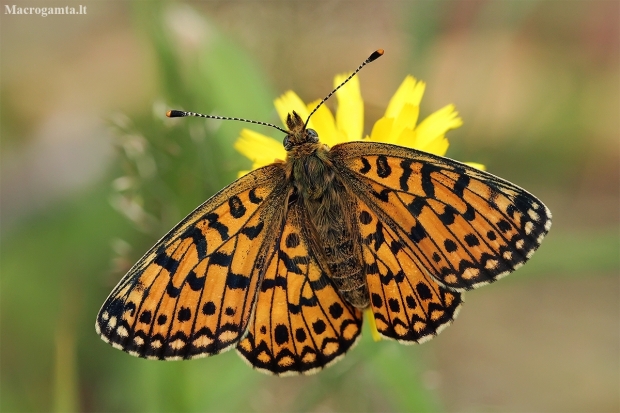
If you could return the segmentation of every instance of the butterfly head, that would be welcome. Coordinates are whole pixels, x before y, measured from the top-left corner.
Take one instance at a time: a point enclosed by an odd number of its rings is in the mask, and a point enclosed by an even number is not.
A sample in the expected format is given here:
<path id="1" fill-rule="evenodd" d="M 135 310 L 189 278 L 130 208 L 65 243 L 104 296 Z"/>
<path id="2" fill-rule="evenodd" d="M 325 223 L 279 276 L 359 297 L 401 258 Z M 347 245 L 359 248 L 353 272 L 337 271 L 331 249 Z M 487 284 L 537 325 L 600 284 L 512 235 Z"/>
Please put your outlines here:
<path id="1" fill-rule="evenodd" d="M 299 115 L 294 111 L 288 114 L 286 122 L 288 128 L 288 132 L 283 141 L 284 148 L 288 151 L 290 151 L 294 148 L 306 144 L 315 144 L 319 141 L 317 132 L 315 130 L 305 127 L 305 123 Z"/>

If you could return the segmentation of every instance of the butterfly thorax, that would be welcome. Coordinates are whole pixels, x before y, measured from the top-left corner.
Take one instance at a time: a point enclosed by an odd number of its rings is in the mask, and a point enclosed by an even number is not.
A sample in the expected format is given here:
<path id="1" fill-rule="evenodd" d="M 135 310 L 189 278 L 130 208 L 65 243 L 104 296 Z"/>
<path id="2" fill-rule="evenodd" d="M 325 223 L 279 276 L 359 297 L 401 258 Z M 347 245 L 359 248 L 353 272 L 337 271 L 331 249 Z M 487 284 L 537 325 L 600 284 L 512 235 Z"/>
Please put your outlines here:
<path id="1" fill-rule="evenodd" d="M 369 295 L 362 263 L 360 246 L 353 234 L 359 233 L 352 213 L 355 209 L 353 198 L 339 177 L 332 163 L 329 148 L 318 142 L 318 137 L 314 131 L 303 130 L 292 131 L 300 125 L 296 120 L 302 121 L 294 112 L 295 119 L 289 115 L 291 133 L 286 138 L 290 145 L 286 162 L 287 176 L 294 189 L 290 200 L 301 203 L 311 225 L 304 229 L 312 248 L 322 256 L 329 271 L 329 275 L 342 296 L 350 303 L 359 308 L 366 308 L 369 303 Z"/>

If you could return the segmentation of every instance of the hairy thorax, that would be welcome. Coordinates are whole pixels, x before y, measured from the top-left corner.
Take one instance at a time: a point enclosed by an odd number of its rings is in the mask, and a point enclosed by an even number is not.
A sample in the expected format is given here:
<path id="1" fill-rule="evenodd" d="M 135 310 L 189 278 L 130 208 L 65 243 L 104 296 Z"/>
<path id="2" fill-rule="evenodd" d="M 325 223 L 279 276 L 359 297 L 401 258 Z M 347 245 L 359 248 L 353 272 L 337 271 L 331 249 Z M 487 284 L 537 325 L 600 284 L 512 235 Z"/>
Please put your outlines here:
<path id="1" fill-rule="evenodd" d="M 354 234 L 360 233 L 352 213 L 355 209 L 353 198 L 337 175 L 331 161 L 328 147 L 319 143 L 307 143 L 293 148 L 287 160 L 287 174 L 294 184 L 297 201 L 303 203 L 309 220 L 313 225 L 305 230 L 314 251 L 321 254 L 330 272 L 330 276 L 342 297 L 357 308 L 366 308 L 369 303 L 369 295 L 366 283 L 360 245 Z"/>

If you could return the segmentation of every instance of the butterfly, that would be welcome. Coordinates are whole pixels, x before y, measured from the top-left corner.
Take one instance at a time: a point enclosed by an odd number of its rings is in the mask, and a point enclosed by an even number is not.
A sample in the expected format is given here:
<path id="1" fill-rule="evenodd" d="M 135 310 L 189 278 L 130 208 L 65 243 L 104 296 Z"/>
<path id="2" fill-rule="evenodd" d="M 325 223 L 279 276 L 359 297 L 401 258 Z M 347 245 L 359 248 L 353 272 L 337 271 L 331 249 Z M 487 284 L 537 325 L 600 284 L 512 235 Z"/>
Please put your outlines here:
<path id="1" fill-rule="evenodd" d="M 539 246 L 551 226 L 551 212 L 540 200 L 512 183 L 459 162 L 416 150 L 384 143 L 360 141 L 339 144 L 329 148 L 295 111 L 287 119 L 285 132 L 283 143 L 288 158 L 252 171 L 218 192 L 186 217 L 148 251 L 119 282 L 101 308 L 96 321 L 97 333 L 113 346 L 135 356 L 161 360 L 189 359 L 217 354 L 233 348 L 255 369 L 279 375 L 314 373 L 341 358 L 359 340 L 364 309 L 370 308 L 380 335 L 406 344 L 421 343 L 435 336 L 455 319 L 463 301 L 463 292 L 496 281 L 523 265 Z M 380 50 L 372 54 L 346 81 L 384 52 Z M 192 112 L 170 111 L 168 117 L 203 116 Z"/>

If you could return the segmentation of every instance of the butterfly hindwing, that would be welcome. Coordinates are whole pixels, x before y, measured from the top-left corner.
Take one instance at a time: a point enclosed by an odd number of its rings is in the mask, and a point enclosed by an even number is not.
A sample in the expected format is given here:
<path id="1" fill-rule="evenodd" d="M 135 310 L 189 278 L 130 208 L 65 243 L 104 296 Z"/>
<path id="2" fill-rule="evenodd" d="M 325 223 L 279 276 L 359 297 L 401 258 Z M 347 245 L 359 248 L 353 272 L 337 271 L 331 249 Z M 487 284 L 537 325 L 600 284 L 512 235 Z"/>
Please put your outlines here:
<path id="1" fill-rule="evenodd" d="M 306 232 L 308 222 L 300 204 L 292 204 L 289 210 L 279 238 L 266 262 L 265 278 L 262 283 L 247 337 L 238 344 L 238 352 L 255 368 L 280 375 L 307 374 L 315 372 L 339 358 L 355 343 L 361 330 L 362 313 L 342 299 L 324 269 L 325 265 L 320 263 L 321 259 L 313 251 Z"/>
<path id="2" fill-rule="evenodd" d="M 498 279 L 524 264 L 538 247 L 551 226 L 551 214 L 544 204 L 526 191 L 502 179 L 455 161 L 415 150 L 382 143 L 354 142 L 334 146 L 331 152 L 336 165 L 352 191 L 367 204 L 385 225 L 401 232 L 421 270 L 429 274 L 446 287 L 456 291 L 462 291 L 480 286 Z"/>
<path id="3" fill-rule="evenodd" d="M 283 209 L 283 199 L 279 194 L 284 185 L 284 176 L 280 167 L 269 166 L 255 171 L 239 179 L 212 197 L 194 211 L 158 242 L 122 279 L 102 306 L 97 318 L 96 329 L 103 339 L 116 347 L 136 356 L 160 359 L 180 359 L 204 356 L 218 353 L 229 348 L 240 340 L 245 332 L 251 315 L 262 270 L 260 263 L 268 252 L 259 246 L 268 244 L 277 208 Z"/>
<path id="4" fill-rule="evenodd" d="M 384 223 L 371 208 L 362 201 L 358 200 L 358 218 L 367 283 L 370 295 L 370 303 L 378 330 L 382 335 L 406 343 L 422 342 L 431 338 L 452 322 L 458 313 L 462 300 L 460 293 L 447 290 L 430 277 L 419 264 L 413 252 L 402 239 L 407 235 L 400 233 L 399 228 L 392 228 Z"/>

